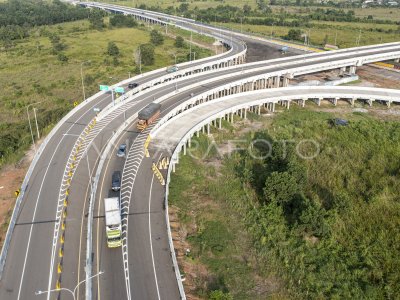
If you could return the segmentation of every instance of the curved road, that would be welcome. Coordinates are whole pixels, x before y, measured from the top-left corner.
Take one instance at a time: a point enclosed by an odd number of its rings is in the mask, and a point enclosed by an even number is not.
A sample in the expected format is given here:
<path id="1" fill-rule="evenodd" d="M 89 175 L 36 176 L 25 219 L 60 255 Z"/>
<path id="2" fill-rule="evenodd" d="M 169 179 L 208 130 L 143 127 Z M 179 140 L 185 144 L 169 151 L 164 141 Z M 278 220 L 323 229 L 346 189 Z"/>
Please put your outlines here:
<path id="1" fill-rule="evenodd" d="M 175 83 L 168 83 L 148 92 L 144 91 L 137 95 L 133 103 L 127 104 L 115 113 L 94 136 L 87 155 L 80 162 L 72 181 L 69 198 L 64 256 L 60 259 L 57 245 L 53 245 L 53 237 L 56 219 L 58 195 L 66 164 L 77 138 L 85 127 L 95 116 L 94 107 L 105 108 L 111 101 L 110 94 L 102 94 L 86 104 L 61 126 L 45 148 L 29 182 L 12 239 L 9 252 L 0 286 L 0 299 L 33 299 L 35 291 L 55 287 L 57 275 L 57 262 L 63 259 L 62 278 L 62 286 L 73 288 L 78 281 L 84 279 L 84 253 L 86 233 L 86 207 L 90 189 L 88 182 L 89 174 L 93 174 L 100 153 L 113 133 L 124 121 L 124 110 L 128 116 L 136 113 L 149 102 L 175 90 Z M 132 299 L 176 299 L 178 294 L 176 283 L 169 256 L 168 244 L 166 239 L 163 207 L 160 201 L 150 201 L 150 190 L 153 196 L 163 194 L 163 190 L 155 182 L 148 164 L 141 165 L 138 171 L 141 175 L 135 184 L 129 219 L 129 250 L 130 262 L 129 269 Z M 101 201 L 103 197 L 110 194 L 109 187 L 110 174 L 115 170 L 121 170 L 124 164 L 123 160 L 115 158 L 114 152 L 100 181 L 95 213 L 94 260 L 96 269 L 106 271 L 99 278 L 99 284 L 94 286 L 94 297 L 98 299 L 123 299 L 127 297 L 127 290 L 122 265 L 122 253 L 120 249 L 111 250 L 105 247 L 103 216 Z M 187 100 L 190 93 L 197 94 L 216 86 L 258 74 L 286 69 L 288 67 L 275 67 L 276 61 L 262 63 L 266 69 L 261 71 L 252 66 L 243 66 L 246 73 L 233 75 L 229 78 L 224 78 L 177 93 L 163 102 L 163 113 L 166 113 L 181 102 Z M 230 69 L 214 72 L 206 72 L 194 77 L 182 78 L 179 83 L 180 88 L 231 73 Z M 293 66 L 305 66 L 329 61 L 333 59 L 312 54 L 308 58 L 299 62 L 294 57 L 282 60 Z M 394 45 L 383 45 L 369 48 L 378 53 L 400 51 L 400 46 L 387 50 Z M 120 140 L 134 140 L 139 136 L 133 126 Z M 161 71 L 150 76 L 144 76 L 138 81 L 141 85 L 166 73 Z M 351 49 L 343 58 L 361 55 L 359 50 Z M 45 294 L 34 299 L 47 299 Z M 83 293 L 82 288 L 79 294 L 82 298 Z"/>

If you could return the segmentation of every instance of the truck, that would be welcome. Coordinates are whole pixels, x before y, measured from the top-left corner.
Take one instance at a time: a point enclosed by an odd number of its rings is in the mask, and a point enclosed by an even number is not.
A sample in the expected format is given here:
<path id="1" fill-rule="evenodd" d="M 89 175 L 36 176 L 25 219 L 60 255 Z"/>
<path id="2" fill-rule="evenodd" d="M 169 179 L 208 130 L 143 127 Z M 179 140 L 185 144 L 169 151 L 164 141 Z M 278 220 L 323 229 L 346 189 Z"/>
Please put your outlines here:
<path id="1" fill-rule="evenodd" d="M 114 197 L 110 198 L 104 198 L 105 214 L 106 233 L 107 241 L 107 246 L 110 248 L 114 248 L 118 247 L 122 245 L 122 238 L 121 213 L 119 197 Z"/>
<path id="2" fill-rule="evenodd" d="M 138 115 L 138 119 L 137 128 L 138 129 L 142 131 L 151 124 L 159 117 L 161 110 L 161 104 L 152 102 L 148 105 L 140 111 L 139 111 Z"/>

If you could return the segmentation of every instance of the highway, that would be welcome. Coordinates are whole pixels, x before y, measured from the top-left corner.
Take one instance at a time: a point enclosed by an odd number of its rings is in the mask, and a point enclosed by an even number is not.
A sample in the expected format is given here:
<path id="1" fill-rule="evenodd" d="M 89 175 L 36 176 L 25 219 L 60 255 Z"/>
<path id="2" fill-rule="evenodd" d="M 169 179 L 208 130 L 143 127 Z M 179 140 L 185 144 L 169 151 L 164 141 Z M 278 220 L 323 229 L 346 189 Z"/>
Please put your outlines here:
<path id="1" fill-rule="evenodd" d="M 78 137 L 95 116 L 94 108 L 105 108 L 111 104 L 111 94 L 98 93 L 62 124 L 49 141 L 44 149 L 29 181 L 15 229 L 13 233 L 3 276 L 0 282 L 0 299 L 48 299 L 47 295 L 34 296 L 35 291 L 54 288 L 59 277 L 57 265 L 62 259 L 61 286 L 71 288 L 84 278 L 87 202 L 90 191 L 89 178 L 93 177 L 98 161 L 99 155 L 107 144 L 114 131 L 124 123 L 125 116 L 132 116 L 147 104 L 170 93 L 163 103 L 163 115 L 187 99 L 191 93 L 197 95 L 224 84 L 257 75 L 278 72 L 284 72 L 289 68 L 308 67 L 326 62 L 366 57 L 367 51 L 369 56 L 400 51 L 400 44 L 391 44 L 359 49 L 352 49 L 341 52 L 337 57 L 332 53 L 324 55 L 312 54 L 301 60 L 290 57 L 243 67 L 239 66 L 206 72 L 180 78 L 175 80 L 180 86 L 176 92 L 176 82 L 169 82 L 141 91 L 128 102 L 123 103 L 97 124 L 87 138 L 87 150 L 81 149 L 81 159 L 73 176 L 68 198 L 64 250 L 63 257 L 59 256 L 60 242 L 60 229 L 56 227 L 63 204 L 59 200 L 67 163 Z M 140 160 L 136 175 L 140 173 L 132 187 L 132 194 L 129 200 L 129 221 L 127 245 L 129 251 L 128 282 L 123 267 L 123 252 L 119 249 L 110 250 L 105 246 L 102 199 L 109 194 L 111 173 L 115 170 L 122 170 L 125 164 L 124 160 L 116 157 L 113 150 L 100 179 L 95 207 L 93 251 L 94 273 L 101 270 L 106 271 L 97 279 L 93 287 L 94 299 L 158 299 L 163 298 L 176 300 L 179 296 L 175 276 L 170 257 L 166 232 L 166 225 L 162 201 L 152 201 L 152 199 L 162 199 L 163 190 L 153 177 L 149 160 Z M 135 139 L 137 144 L 143 143 L 143 135 L 139 135 L 133 124 L 119 139 L 115 146 L 128 139 L 131 146 Z M 165 75 L 165 70 L 131 80 L 139 83 L 141 87 L 161 76 Z M 235 42 L 231 55 L 243 49 L 240 42 Z M 84 292 L 81 288 L 78 295 L 83 298 Z M 192 68 L 196 62 L 187 67 Z"/>

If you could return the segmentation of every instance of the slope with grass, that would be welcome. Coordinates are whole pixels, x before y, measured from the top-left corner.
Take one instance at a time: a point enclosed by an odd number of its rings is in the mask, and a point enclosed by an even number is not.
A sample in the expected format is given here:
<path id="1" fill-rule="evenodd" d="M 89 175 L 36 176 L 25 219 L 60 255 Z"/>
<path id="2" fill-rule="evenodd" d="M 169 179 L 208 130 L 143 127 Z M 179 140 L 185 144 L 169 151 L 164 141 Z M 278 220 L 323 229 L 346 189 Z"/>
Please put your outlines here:
<path id="1" fill-rule="evenodd" d="M 178 234 L 191 251 L 179 261 L 187 277 L 187 290 L 201 298 L 211 297 L 215 293 L 222 293 L 226 299 L 304 298 L 365 299 L 394 299 L 400 292 L 399 264 L 400 210 L 399 198 L 400 190 L 400 142 L 398 109 L 389 120 L 383 120 L 378 109 L 371 114 L 354 112 L 348 108 L 328 108 L 318 111 L 295 108 L 289 111 L 279 112 L 272 118 L 251 117 L 253 122 L 240 123 L 212 133 L 214 142 L 203 136 L 191 144 L 197 148 L 188 151 L 194 155 L 182 157 L 171 184 L 171 204 L 180 223 Z M 331 120 L 336 117 L 344 118 L 350 121 L 349 126 L 333 127 Z M 227 138 L 240 149 L 224 156 Z"/>
<path id="2" fill-rule="evenodd" d="M 25 107 L 31 103 L 42 102 L 34 106 L 38 109 L 38 123 L 43 136 L 68 111 L 73 107 L 73 101 L 83 101 L 83 95 L 81 79 L 81 66 L 83 71 L 86 98 L 98 91 L 98 84 L 112 84 L 140 73 L 137 56 L 137 50 L 140 44 L 149 43 L 152 28 L 144 25 L 134 28 L 104 28 L 102 31 L 91 29 L 88 21 L 78 21 L 49 26 L 41 26 L 33 29 L 29 37 L 22 40 L 15 41 L 14 46 L 0 52 L 0 83 L 3 92 L 0 96 L 0 166 L 5 163 L 17 161 L 31 142 Z M 174 44 L 175 38 L 165 37 L 164 44 L 155 47 L 155 57 L 153 65 L 142 65 L 142 72 L 144 72 L 174 64 L 176 53 L 178 62 L 187 61 L 189 56 L 189 49 L 187 45 L 181 48 L 176 48 Z M 106 53 L 109 41 L 114 41 L 119 50 L 117 60 Z M 195 46 L 191 49 L 196 52 L 196 60 L 211 55 L 212 51 Z M 55 35 L 59 37 L 63 50 L 57 54 L 54 53 L 54 47 L 49 38 Z M 208 41 L 199 40 L 203 45 Z M 193 40 L 198 41 L 195 35 Z"/>

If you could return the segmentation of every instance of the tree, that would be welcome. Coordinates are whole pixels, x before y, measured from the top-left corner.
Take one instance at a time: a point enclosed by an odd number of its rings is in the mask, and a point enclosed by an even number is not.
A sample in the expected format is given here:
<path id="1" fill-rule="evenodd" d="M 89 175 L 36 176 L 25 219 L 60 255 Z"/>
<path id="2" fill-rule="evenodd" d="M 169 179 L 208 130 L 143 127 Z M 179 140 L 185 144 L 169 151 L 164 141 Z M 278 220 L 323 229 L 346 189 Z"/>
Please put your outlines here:
<path id="1" fill-rule="evenodd" d="M 179 48 L 183 48 L 184 46 L 184 41 L 183 37 L 179 36 L 177 36 L 175 40 L 175 47 Z"/>
<path id="2" fill-rule="evenodd" d="M 189 4 L 187 3 L 181 3 L 178 9 L 181 13 L 187 12 L 189 7 Z"/>
<path id="3" fill-rule="evenodd" d="M 130 16 L 127 16 L 119 14 L 115 14 L 117 15 L 113 15 L 110 19 L 110 25 L 114 27 L 126 27 L 130 28 L 135 27 L 139 24 Z"/>
<path id="4" fill-rule="evenodd" d="M 68 58 L 64 53 L 58 53 L 58 60 L 64 63 L 68 62 L 69 59 Z"/>
<path id="5" fill-rule="evenodd" d="M 243 7 L 243 11 L 244 15 L 249 15 L 251 12 L 251 6 L 250 6 L 247 4 L 246 3 Z"/>
<path id="6" fill-rule="evenodd" d="M 60 37 L 56 34 L 53 34 L 49 36 L 49 38 L 53 48 L 53 54 L 56 54 L 65 49 L 66 49 L 66 45 L 61 41 Z"/>
<path id="7" fill-rule="evenodd" d="M 233 300 L 233 299 L 232 295 L 228 292 L 226 293 L 220 290 L 215 290 L 211 292 L 210 295 L 209 299 L 212 300 Z"/>
<path id="8" fill-rule="evenodd" d="M 119 49 L 115 43 L 111 41 L 108 44 L 107 54 L 114 57 L 118 57 L 120 53 Z"/>
<path id="9" fill-rule="evenodd" d="M 290 202 L 296 194 L 300 192 L 300 187 L 293 176 L 287 172 L 273 172 L 267 179 L 265 184 L 264 193 L 267 202 L 273 201 L 279 204 L 284 205 Z"/>
<path id="10" fill-rule="evenodd" d="M 157 46 L 162 44 L 164 43 L 164 39 L 163 35 L 156 30 L 152 30 L 150 34 L 150 41 L 153 45 Z"/>
<path id="11" fill-rule="evenodd" d="M 147 43 L 148 44 L 143 44 L 139 46 L 140 51 L 141 61 L 144 65 L 152 65 L 154 62 L 154 45 Z"/>
<path id="12" fill-rule="evenodd" d="M 301 40 L 301 30 L 299 29 L 290 29 L 286 37 L 289 40 Z"/>
<path id="13" fill-rule="evenodd" d="M 104 28 L 103 14 L 100 11 L 96 10 L 91 10 L 89 16 L 90 27 L 93 29 L 100 30 Z"/>

